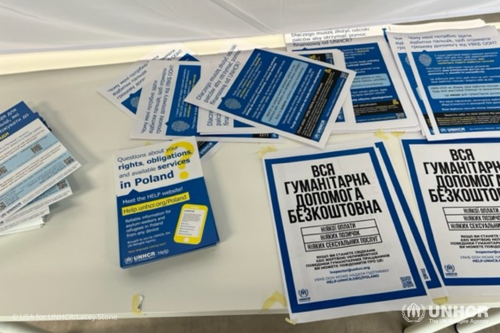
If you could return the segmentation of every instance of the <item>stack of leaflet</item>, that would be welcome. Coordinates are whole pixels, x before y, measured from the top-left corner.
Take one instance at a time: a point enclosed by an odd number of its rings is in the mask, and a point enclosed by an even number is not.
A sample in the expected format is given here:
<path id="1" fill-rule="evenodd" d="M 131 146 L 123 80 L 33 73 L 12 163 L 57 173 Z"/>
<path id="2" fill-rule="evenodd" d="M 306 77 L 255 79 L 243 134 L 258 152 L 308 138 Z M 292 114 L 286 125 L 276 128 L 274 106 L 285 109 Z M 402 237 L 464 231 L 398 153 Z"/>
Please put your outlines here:
<path id="1" fill-rule="evenodd" d="M 279 136 L 234 120 L 226 116 L 222 116 L 183 102 L 183 100 L 200 78 L 201 63 L 192 56 L 194 52 L 180 44 L 171 44 L 157 48 L 147 55 L 140 61 L 133 65 L 112 82 L 98 89 L 103 96 L 134 120 L 134 127 L 129 138 L 136 139 L 159 140 L 171 140 L 186 136 L 196 136 L 199 142 L 209 142 L 208 147 L 213 155 L 220 147 L 222 142 L 279 142 Z"/>
<path id="2" fill-rule="evenodd" d="M 341 115 L 336 120 L 332 134 L 342 133 L 372 132 L 381 130 L 400 131 L 415 131 L 419 129 L 418 122 L 413 106 L 406 91 L 385 37 L 384 36 L 384 27 L 374 26 L 373 27 L 351 28 L 286 34 L 285 38 L 287 50 L 346 68 L 356 72 L 356 76 L 350 90 L 350 95 L 344 104 Z"/>
<path id="3" fill-rule="evenodd" d="M 49 205 L 68 197 L 72 192 L 68 182 L 65 178 L 81 166 L 52 133 L 38 113 L 31 111 L 23 101 L 0 114 L 0 235 L 6 235 L 41 228 L 44 224 L 44 218 L 49 212 Z"/>
<path id="4" fill-rule="evenodd" d="M 422 308 L 431 304 L 433 299 L 445 297 L 447 293 L 410 210 L 392 165 L 384 142 L 368 142 L 328 146 L 323 151 L 307 148 L 288 150 L 265 154 L 264 164 L 270 201 L 274 217 L 274 225 L 291 319 L 297 322 L 307 322 L 376 312 L 400 310 L 411 304 L 416 304 Z"/>
<path id="5" fill-rule="evenodd" d="M 496 300 L 500 294 L 500 271 L 498 267 L 500 256 L 500 139 L 491 138 L 444 141 L 428 141 L 424 139 L 403 138 L 402 145 L 419 210 L 418 230 L 431 254 L 451 301 L 456 303 L 465 302 L 472 297 L 478 302 L 488 298 Z"/>
<path id="6" fill-rule="evenodd" d="M 389 26 L 387 35 L 397 64 L 420 120 L 422 131 L 428 140 L 441 140 L 486 137 L 497 137 L 500 129 L 500 35 L 494 26 L 486 26 L 482 20 L 444 23 L 409 26 Z"/>
<path id="7" fill-rule="evenodd" d="M 146 56 L 144 60 L 135 65 L 119 78 L 98 90 L 105 97 L 135 120 L 130 137 L 134 139 L 170 140 L 185 136 L 194 136 L 199 140 L 222 142 L 275 142 L 279 139 L 278 135 L 323 148 L 335 125 L 335 119 L 344 117 L 340 113 L 343 104 L 349 97 L 349 89 L 354 79 L 354 72 L 330 63 L 321 62 L 301 55 L 260 49 L 255 45 L 236 40 L 227 43 L 218 54 L 194 58 L 191 51 L 181 45 L 171 45 L 166 49 L 159 49 Z M 336 53 L 338 64 L 343 62 L 342 54 Z"/>

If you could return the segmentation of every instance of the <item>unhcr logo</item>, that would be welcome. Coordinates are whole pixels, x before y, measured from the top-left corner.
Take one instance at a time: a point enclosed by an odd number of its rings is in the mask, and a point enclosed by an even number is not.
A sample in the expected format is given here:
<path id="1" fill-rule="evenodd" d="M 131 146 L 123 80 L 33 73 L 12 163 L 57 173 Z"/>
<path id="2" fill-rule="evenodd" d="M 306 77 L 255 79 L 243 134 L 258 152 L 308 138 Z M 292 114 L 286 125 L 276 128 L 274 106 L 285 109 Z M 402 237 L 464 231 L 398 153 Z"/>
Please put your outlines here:
<path id="1" fill-rule="evenodd" d="M 298 301 L 301 302 L 309 302 L 311 300 L 309 296 L 309 289 L 303 289 L 305 288 L 297 290 L 297 292 L 299 297 Z"/>
<path id="2" fill-rule="evenodd" d="M 415 303 L 413 303 L 408 306 L 405 304 L 402 309 L 402 315 L 405 320 L 410 323 L 414 323 L 419 322 L 425 317 L 425 307 L 421 304 L 419 305 Z"/>

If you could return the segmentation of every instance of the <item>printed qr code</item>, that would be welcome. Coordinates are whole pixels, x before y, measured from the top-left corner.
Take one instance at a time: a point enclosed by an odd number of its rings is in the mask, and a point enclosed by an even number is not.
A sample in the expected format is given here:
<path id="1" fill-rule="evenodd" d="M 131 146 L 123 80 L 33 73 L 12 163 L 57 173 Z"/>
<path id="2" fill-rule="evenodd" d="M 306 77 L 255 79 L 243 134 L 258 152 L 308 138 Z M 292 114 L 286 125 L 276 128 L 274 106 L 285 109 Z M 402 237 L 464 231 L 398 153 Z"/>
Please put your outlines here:
<path id="1" fill-rule="evenodd" d="M 31 151 L 35 154 L 41 151 L 42 150 L 42 146 L 39 144 L 37 144 L 31 147 Z"/>
<path id="2" fill-rule="evenodd" d="M 3 167 L 0 167 L 0 176 L 6 173 L 7 173 L 8 170 L 7 169 L 5 166 L 1 166 Z"/>
<path id="3" fill-rule="evenodd" d="M 56 184 L 58 189 L 61 190 L 67 187 L 68 185 L 66 181 L 61 181 Z"/>
<path id="4" fill-rule="evenodd" d="M 427 271 L 424 267 L 423 269 L 422 267 L 421 272 L 424 278 L 425 281 L 430 280 L 429 275 L 428 277 Z"/>
<path id="5" fill-rule="evenodd" d="M 74 159 L 71 157 L 67 157 L 69 158 L 64 159 L 64 163 L 67 165 L 68 165 L 74 162 Z"/>
<path id="6" fill-rule="evenodd" d="M 0 211 L 4 210 L 6 207 L 5 203 L 4 202 L 0 202 Z"/>
<path id="7" fill-rule="evenodd" d="M 402 284 L 402 286 L 404 289 L 409 288 L 413 288 L 415 287 L 411 276 L 406 276 L 404 277 L 400 277 Z"/>

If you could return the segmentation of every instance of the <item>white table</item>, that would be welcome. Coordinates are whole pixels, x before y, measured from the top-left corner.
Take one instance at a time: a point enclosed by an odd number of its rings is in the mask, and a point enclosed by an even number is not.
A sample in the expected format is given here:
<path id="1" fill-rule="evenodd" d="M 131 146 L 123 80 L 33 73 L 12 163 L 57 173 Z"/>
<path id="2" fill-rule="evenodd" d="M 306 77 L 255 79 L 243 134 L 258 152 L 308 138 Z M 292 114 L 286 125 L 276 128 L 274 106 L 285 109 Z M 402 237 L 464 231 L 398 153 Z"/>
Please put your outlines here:
<path id="1" fill-rule="evenodd" d="M 119 267 L 118 240 L 112 159 L 113 151 L 142 146 L 146 142 L 129 140 L 128 136 L 132 121 L 96 92 L 97 88 L 119 75 L 129 64 L 118 64 L 0 76 L 0 109 L 4 110 L 22 100 L 46 119 L 56 134 L 84 166 L 69 178 L 75 195 L 53 206 L 46 226 L 41 230 L 0 238 L 0 321 L 33 319 L 17 317 L 13 315 L 41 315 L 34 320 L 51 319 L 43 315 L 66 314 L 116 314 L 120 318 L 137 317 L 132 311 L 132 296 L 139 293 L 145 297 L 141 315 L 151 317 L 259 313 L 265 300 L 276 291 L 284 293 L 262 165 L 258 152 L 269 144 L 230 143 L 226 145 L 212 158 L 204 163 L 204 172 L 220 236 L 221 242 L 215 247 L 125 270 Z M 396 137 L 387 134 L 396 166 L 407 195 L 411 197 L 408 179 Z M 373 135 L 332 136 L 331 142 L 350 140 Z M 275 147 L 282 149 L 301 146 L 291 140 Z M 269 313 L 285 313 L 286 309 L 276 303 Z"/>
<path id="2" fill-rule="evenodd" d="M 261 162 L 257 154 L 263 144 L 228 144 L 203 166 L 221 241 L 216 247 L 125 270 L 119 267 L 117 224 L 112 161 L 112 153 L 117 150 L 139 146 L 145 143 L 127 139 L 132 121 L 94 91 L 125 69 L 129 65 L 117 65 L 0 76 L 1 110 L 5 109 L 23 99 L 34 110 L 39 111 L 51 126 L 55 134 L 74 154 L 83 166 L 69 179 L 74 192 L 73 196 L 54 206 L 45 227 L 41 230 L 0 238 L 0 245 L 0 321 L 13 319 L 12 314 L 117 314 L 121 317 L 134 317 L 131 312 L 132 296 L 137 293 L 144 295 L 143 314 L 150 316 L 187 316 L 229 313 L 258 313 L 265 299 L 276 290 L 283 291 Z"/>

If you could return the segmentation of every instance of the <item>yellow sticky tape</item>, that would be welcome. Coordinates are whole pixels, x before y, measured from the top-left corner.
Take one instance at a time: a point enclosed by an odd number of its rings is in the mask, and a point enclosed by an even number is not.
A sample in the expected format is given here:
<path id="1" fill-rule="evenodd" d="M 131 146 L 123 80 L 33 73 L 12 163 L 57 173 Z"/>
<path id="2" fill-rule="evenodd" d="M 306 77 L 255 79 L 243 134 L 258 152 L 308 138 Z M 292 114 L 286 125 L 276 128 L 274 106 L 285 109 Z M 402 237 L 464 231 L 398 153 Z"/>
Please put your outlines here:
<path id="1" fill-rule="evenodd" d="M 376 137 L 386 140 L 390 138 L 383 132 L 384 131 L 380 129 L 378 130 L 374 133 Z"/>
<path id="2" fill-rule="evenodd" d="M 146 146 L 152 145 L 152 143 L 148 141 L 143 144 Z"/>
<path id="3" fill-rule="evenodd" d="M 142 314 L 142 305 L 144 298 L 145 297 L 139 294 L 135 294 L 132 298 L 132 313 L 135 314 L 139 315 Z"/>
<path id="4" fill-rule="evenodd" d="M 277 150 L 277 148 L 273 146 L 267 146 L 263 148 L 258 152 L 259 159 L 260 158 L 262 159 L 267 153 L 272 152 L 276 152 Z"/>
<path id="5" fill-rule="evenodd" d="M 394 137 L 398 138 L 405 134 L 405 131 L 393 131 L 395 132 L 391 132 L 391 133 Z"/>
<path id="6" fill-rule="evenodd" d="M 263 304 L 260 312 L 262 313 L 262 312 L 271 308 L 275 303 L 279 303 L 280 304 L 284 307 L 286 307 L 286 301 L 284 295 L 277 291 L 275 291 L 272 295 L 265 300 Z"/>
<path id="7" fill-rule="evenodd" d="M 442 305 L 448 303 L 448 298 L 446 297 L 441 297 L 443 298 L 439 298 L 433 299 L 433 302 L 438 305 Z"/>
<path id="8" fill-rule="evenodd" d="M 297 323 L 289 318 L 287 317 L 285 317 L 285 321 L 293 325 L 296 325 Z"/>

